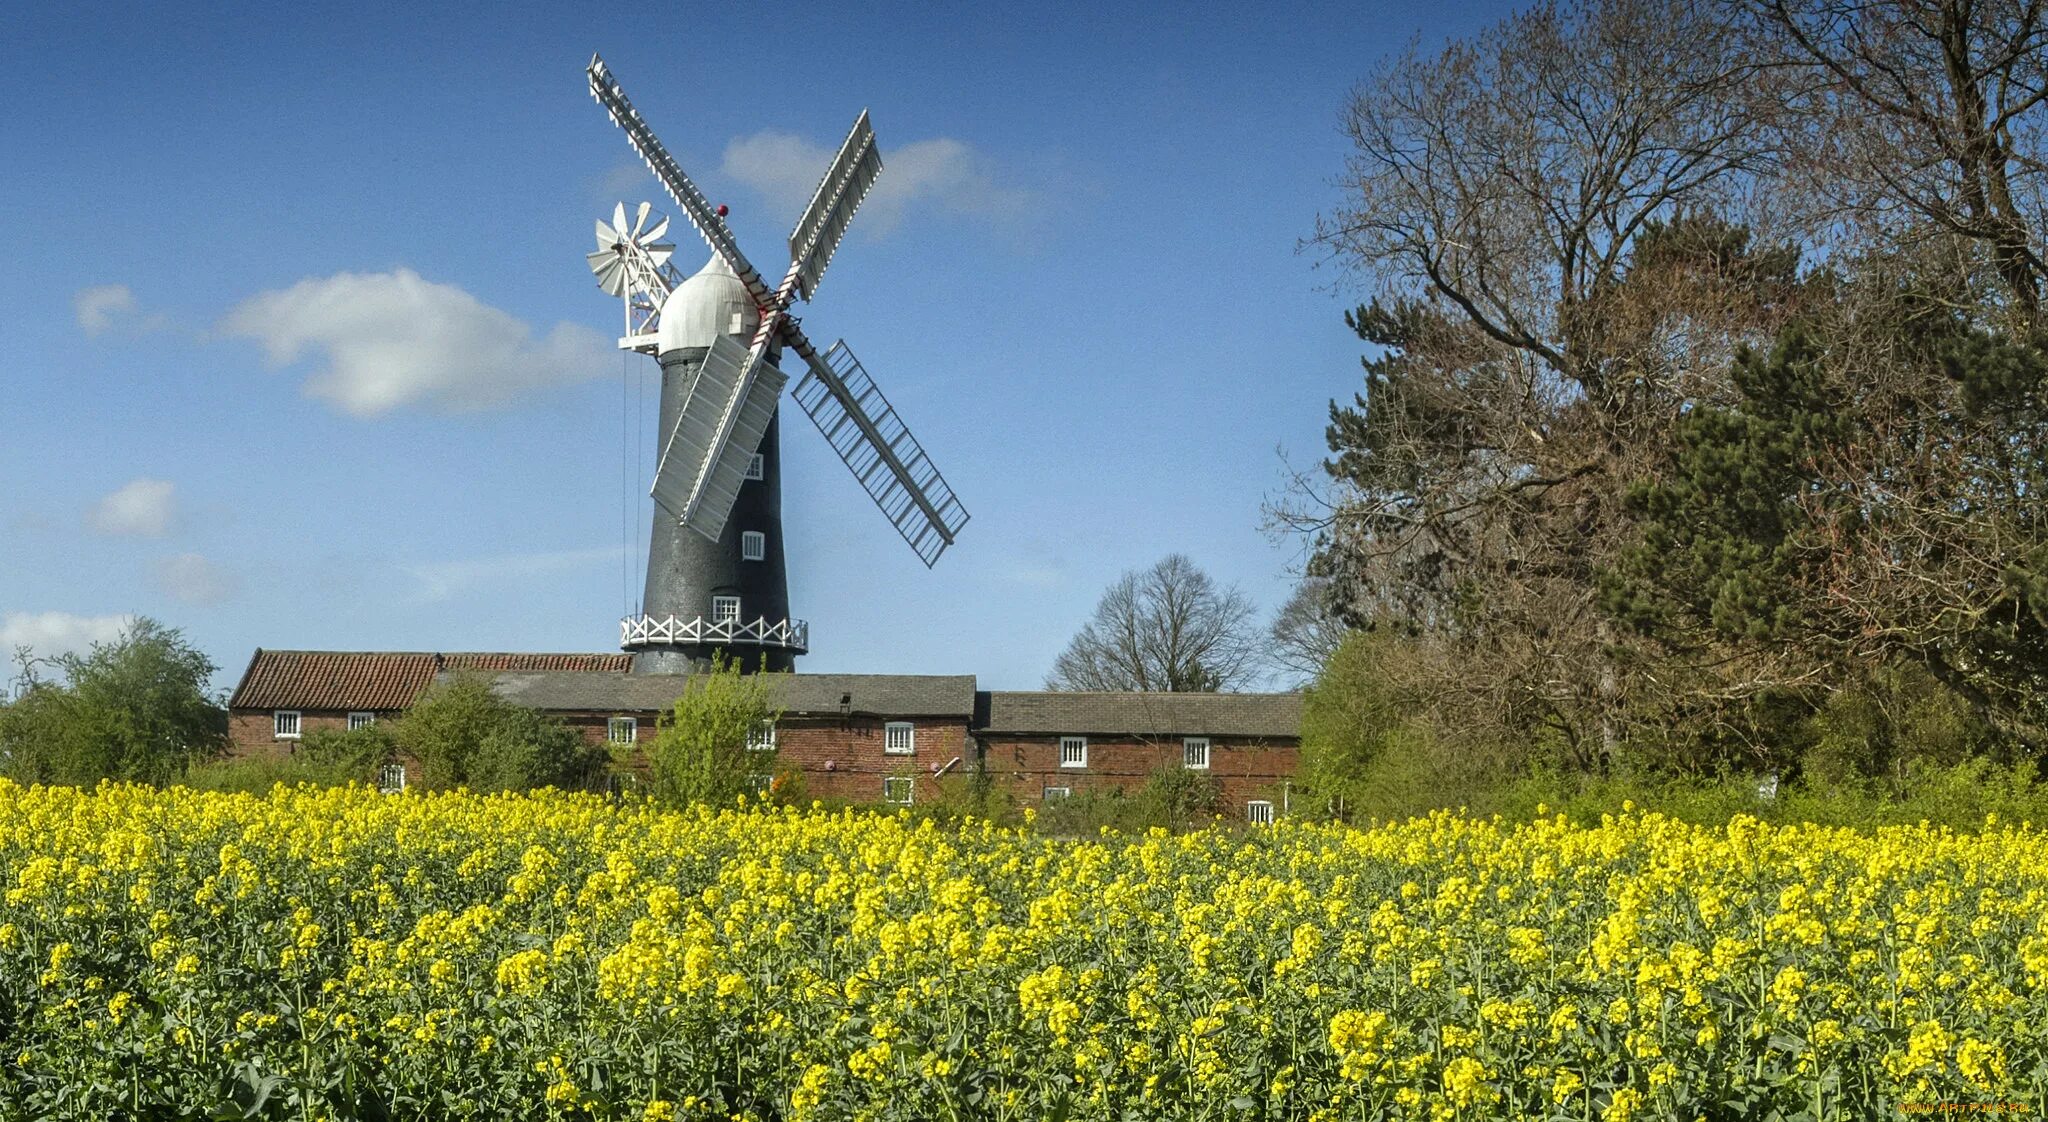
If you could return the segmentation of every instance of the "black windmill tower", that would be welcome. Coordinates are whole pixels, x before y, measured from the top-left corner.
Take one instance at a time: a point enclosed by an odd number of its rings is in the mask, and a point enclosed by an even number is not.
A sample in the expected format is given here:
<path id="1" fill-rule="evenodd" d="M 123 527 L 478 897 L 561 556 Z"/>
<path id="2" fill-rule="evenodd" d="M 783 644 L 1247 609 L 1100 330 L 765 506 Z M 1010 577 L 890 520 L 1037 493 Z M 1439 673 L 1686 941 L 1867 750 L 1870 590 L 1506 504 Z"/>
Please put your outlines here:
<path id="1" fill-rule="evenodd" d="M 641 611 L 622 620 L 622 643 L 637 672 L 687 672 L 723 652 L 749 670 L 788 670 L 808 648 L 808 626 L 790 613 L 782 530 L 778 402 L 787 378 L 778 365 L 785 351 L 800 358 L 807 368 L 792 395 L 877 505 L 928 568 L 953 541 L 969 515 L 842 339 L 821 355 L 788 312 L 796 299 L 810 300 L 855 210 L 882 169 L 873 132 L 863 111 L 789 238 L 791 264 L 780 284 L 771 289 L 738 249 L 720 207 L 713 209 L 649 129 L 602 61 L 594 56 L 586 71 L 591 92 L 713 251 L 707 265 L 686 280 L 673 268 L 665 217 L 650 223 L 650 204 L 641 203 L 630 225 L 624 203 L 597 225 L 598 249 L 587 256 L 602 288 L 625 303 L 623 348 L 655 356 L 661 367 L 658 455 L 651 492 L 655 506 Z"/>

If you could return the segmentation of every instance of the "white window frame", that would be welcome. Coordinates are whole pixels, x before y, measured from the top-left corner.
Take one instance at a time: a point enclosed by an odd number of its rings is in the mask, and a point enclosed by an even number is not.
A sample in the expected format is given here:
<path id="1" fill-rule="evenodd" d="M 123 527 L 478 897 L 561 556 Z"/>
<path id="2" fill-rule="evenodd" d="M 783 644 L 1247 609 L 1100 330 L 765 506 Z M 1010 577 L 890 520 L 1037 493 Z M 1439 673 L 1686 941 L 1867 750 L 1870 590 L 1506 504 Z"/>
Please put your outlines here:
<path id="1" fill-rule="evenodd" d="M 751 789 L 756 796 L 765 798 L 772 793 L 774 778 L 772 774 L 760 773 L 754 773 L 747 776 L 747 780 Z"/>
<path id="2" fill-rule="evenodd" d="M 741 555 L 743 560 L 750 561 L 760 561 L 765 559 L 765 535 L 762 531 L 742 531 L 741 538 Z"/>
<path id="3" fill-rule="evenodd" d="M 1210 739 L 1206 737 L 1189 737 L 1183 739 L 1183 767 L 1188 770 L 1206 770 L 1210 769 L 1211 748 Z M 1199 762 L 1196 761 L 1199 753 Z"/>
<path id="4" fill-rule="evenodd" d="M 737 623 L 740 619 L 741 600 L 738 596 L 715 595 L 711 598 L 712 622 L 716 623 L 729 621 Z M 730 614 L 725 614 L 724 605 L 730 605 Z"/>
<path id="5" fill-rule="evenodd" d="M 1086 769 L 1088 765 L 1088 742 L 1086 737 L 1074 736 L 1062 736 L 1059 740 L 1058 767 L 1065 769 Z M 1068 758 L 1070 749 L 1078 750 L 1078 756 L 1072 759 Z"/>
<path id="6" fill-rule="evenodd" d="M 371 711 L 352 711 L 347 714 L 347 722 L 346 727 L 348 731 L 355 731 L 359 729 L 374 726 L 377 722 L 376 714 Z"/>
<path id="7" fill-rule="evenodd" d="M 301 739 L 303 715 L 301 710 L 281 710 L 273 710 L 273 730 L 275 739 Z"/>
<path id="8" fill-rule="evenodd" d="M 900 776 L 888 776 L 883 778 L 883 802 L 892 805 L 909 806 L 914 804 L 914 777 Z M 890 794 L 899 784 L 904 796 L 899 800 Z"/>
<path id="9" fill-rule="evenodd" d="M 1255 825 L 1272 826 L 1275 820 L 1275 806 L 1270 800 L 1250 800 L 1247 804 L 1247 820 Z"/>
<path id="10" fill-rule="evenodd" d="M 378 772 L 378 788 L 381 793 L 401 793 L 407 788 L 407 769 L 401 762 L 381 765 Z"/>
<path id="11" fill-rule="evenodd" d="M 1045 802 L 1060 798 L 1072 798 L 1072 786 L 1060 786 L 1048 785 L 1043 787 L 1041 801 Z"/>
<path id="12" fill-rule="evenodd" d="M 637 744 L 637 718 L 629 716 L 612 716 L 607 719 L 606 742 L 613 744 Z M 624 736 L 620 735 L 623 730 Z"/>
<path id="13" fill-rule="evenodd" d="M 915 754 L 915 724 L 911 722 L 887 722 L 884 729 L 884 754 L 909 755 Z M 899 729 L 901 733 L 901 747 L 896 746 Z"/>
<path id="14" fill-rule="evenodd" d="M 753 730 L 748 733 L 745 747 L 751 751 L 771 751 L 777 749 L 777 725 L 772 721 L 763 721 Z"/>
<path id="15" fill-rule="evenodd" d="M 745 476 L 746 480 L 762 480 L 765 476 L 765 462 L 764 455 L 760 453 L 753 453 L 749 461 Z"/>

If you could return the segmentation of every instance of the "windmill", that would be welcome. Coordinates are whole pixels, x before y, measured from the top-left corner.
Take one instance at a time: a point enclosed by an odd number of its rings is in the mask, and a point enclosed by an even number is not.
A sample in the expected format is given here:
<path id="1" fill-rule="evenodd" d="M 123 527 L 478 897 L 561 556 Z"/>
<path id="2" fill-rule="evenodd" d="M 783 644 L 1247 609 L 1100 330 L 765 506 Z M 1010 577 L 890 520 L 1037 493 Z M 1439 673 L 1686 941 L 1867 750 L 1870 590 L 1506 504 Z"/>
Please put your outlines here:
<path id="1" fill-rule="evenodd" d="M 808 647 L 808 625 L 790 616 L 781 533 L 778 402 L 788 377 L 777 366 L 781 351 L 794 352 L 808 368 L 791 394 L 884 515 L 928 568 L 950 546 L 970 516 L 843 340 L 820 354 L 789 311 L 797 298 L 810 301 L 857 207 L 882 168 L 867 113 L 861 113 L 789 238 L 791 265 L 773 289 L 738 249 L 721 207 L 712 207 L 632 106 L 602 59 L 594 55 L 586 70 L 590 91 L 713 251 L 705 267 L 686 279 L 673 267 L 665 217 L 650 223 L 650 204 L 641 203 L 630 222 L 623 202 L 597 229 L 598 249 L 587 257 L 603 291 L 622 299 L 625 327 L 620 348 L 653 355 L 661 366 L 660 444 L 651 493 L 656 505 L 641 612 L 622 620 L 622 646 L 635 654 L 635 671 L 682 671 L 723 650 L 749 669 L 788 669 Z"/>

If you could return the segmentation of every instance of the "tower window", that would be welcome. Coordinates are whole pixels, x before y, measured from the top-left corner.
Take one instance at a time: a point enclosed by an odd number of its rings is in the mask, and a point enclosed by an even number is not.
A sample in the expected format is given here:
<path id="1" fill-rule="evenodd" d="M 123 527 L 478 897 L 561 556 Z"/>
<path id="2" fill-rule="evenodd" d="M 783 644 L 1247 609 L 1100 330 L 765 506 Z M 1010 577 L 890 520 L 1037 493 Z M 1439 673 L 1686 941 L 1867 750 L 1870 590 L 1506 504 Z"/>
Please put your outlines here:
<path id="1" fill-rule="evenodd" d="M 764 455 L 755 452 L 750 459 L 746 471 L 745 478 L 749 480 L 760 480 L 764 478 Z"/>
<path id="2" fill-rule="evenodd" d="M 765 535 L 758 531 L 744 531 L 741 536 L 741 550 L 743 560 L 754 561 L 764 560 L 765 554 Z"/>
<path id="3" fill-rule="evenodd" d="M 712 622 L 734 622 L 739 620 L 741 608 L 740 598 L 736 596 L 713 596 L 712 601 Z"/>

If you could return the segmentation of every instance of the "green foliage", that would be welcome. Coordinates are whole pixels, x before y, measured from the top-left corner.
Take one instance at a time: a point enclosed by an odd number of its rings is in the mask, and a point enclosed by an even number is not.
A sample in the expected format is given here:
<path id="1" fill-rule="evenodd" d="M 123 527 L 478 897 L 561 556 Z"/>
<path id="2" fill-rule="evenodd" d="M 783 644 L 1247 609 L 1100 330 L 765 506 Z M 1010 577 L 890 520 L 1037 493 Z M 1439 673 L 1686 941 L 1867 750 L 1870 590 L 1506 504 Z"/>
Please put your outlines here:
<path id="1" fill-rule="evenodd" d="M 1468 785 L 1483 785 L 1494 771 L 1497 748 L 1482 731 L 1457 736 L 1435 733 L 1417 701 L 1401 685 L 1410 674 L 1406 664 L 1417 657 L 1412 640 L 1381 629 L 1349 633 L 1306 694 L 1302 727 L 1299 806 L 1348 818 L 1400 818 L 1439 807 Z M 1537 742 L 1522 738 L 1515 745 L 1524 759 L 1541 755 Z"/>
<path id="2" fill-rule="evenodd" d="M 1174 827 L 1191 825 L 1216 815 L 1220 797 L 1220 784 L 1210 772 L 1169 764 L 1153 770 L 1136 798 L 1155 818 L 1158 824 Z"/>
<path id="3" fill-rule="evenodd" d="M 1902 781 L 1909 769 L 1924 767 L 1951 768 L 1973 757 L 1995 755 L 1999 749 L 1996 733 L 1961 696 L 1934 679 L 1923 667 L 1906 664 L 1881 669 L 1850 689 L 1839 691 L 1806 723 L 1813 734 L 1801 758 L 1801 772 L 1812 782 L 1829 787 L 1843 787 L 1867 780 Z"/>
<path id="4" fill-rule="evenodd" d="M 205 690 L 216 666 L 186 641 L 181 632 L 145 617 L 134 620 L 112 643 L 95 643 L 88 653 L 63 655 L 51 661 L 63 676 L 61 681 L 36 680 L 31 674 L 20 696 L 0 711 L 0 771 L 20 781 L 88 785 L 104 779 L 165 783 L 193 764 L 218 755 L 226 747 L 227 713 Z"/>
<path id="5" fill-rule="evenodd" d="M 1822 449 L 1846 435 L 1844 415 L 1823 389 L 1818 344 L 1807 331 L 1793 329 L 1765 357 L 1744 350 L 1732 373 L 1744 400 L 1740 409 L 1697 408 L 1676 424 L 1672 471 L 1660 479 L 1638 483 L 1629 492 L 1629 506 L 1642 520 L 1640 535 L 1603 581 L 1603 606 L 1616 618 L 1644 632 L 1681 642 L 1688 622 L 1724 639 L 1765 641 L 1783 636 L 1795 626 L 1798 607 L 1788 587 L 1801 560 L 1819 555 L 1816 527 L 1797 501 L 1817 487 L 1812 468 Z"/>
<path id="6" fill-rule="evenodd" d="M 1667 655 L 1741 658 L 1789 687 L 1809 709 L 1828 708 L 1814 762 L 1825 770 L 1876 774 L 1904 755 L 1903 743 L 1874 725 L 1934 721 L 1961 751 L 2048 743 L 2048 533 L 2037 498 L 2048 481 L 2048 413 L 2042 393 L 2048 362 L 2039 340 L 1968 329 L 1953 312 L 1905 294 L 1888 306 L 1898 315 L 1879 351 L 1856 323 L 1831 320 L 1788 327 L 1767 355 L 1744 350 L 1733 365 L 1734 402 L 1690 409 L 1675 425 L 1668 463 L 1630 489 L 1629 508 L 1639 518 L 1635 539 L 1600 580 L 1601 607 L 1634 632 L 1654 639 Z M 1925 701 L 1919 714 L 1904 714 L 1899 691 Z M 1847 744 L 1864 745 L 1858 760 L 1843 755 Z"/>
<path id="7" fill-rule="evenodd" d="M 197 790 L 264 795 L 280 784 L 290 787 L 305 784 L 323 787 L 332 787 L 363 782 L 363 777 L 352 769 L 295 755 L 263 755 L 210 761 L 192 766 L 175 784 Z"/>
<path id="8" fill-rule="evenodd" d="M 777 750 L 747 747 L 749 735 L 776 722 L 782 713 L 775 701 L 774 680 L 765 674 L 746 674 L 735 660 L 719 658 L 709 671 L 691 675 L 670 711 L 661 717 L 656 737 L 646 752 L 654 798 L 671 804 L 704 803 L 722 805 L 758 793 L 757 777 L 776 773 Z"/>
<path id="9" fill-rule="evenodd" d="M 372 724 L 354 729 L 323 728 L 307 732 L 292 751 L 291 758 L 310 768 L 337 775 L 339 782 L 374 780 L 377 768 L 397 756 L 398 746 L 396 737 L 388 725 Z"/>
<path id="10" fill-rule="evenodd" d="M 1044 801 L 1038 808 L 1034 825 L 1041 832 L 1052 836 L 1077 837 L 1092 835 L 1105 827 L 1126 832 L 1138 832 L 1155 827 L 1186 829 L 1207 824 L 1216 817 L 1220 791 L 1216 779 L 1209 772 L 1168 764 L 1153 771 L 1140 789 L 1131 793 L 1119 788 L 1077 790 L 1073 795 Z"/>
<path id="11" fill-rule="evenodd" d="M 482 676 L 464 675 L 428 689 L 396 724 L 392 735 L 398 750 L 420 764 L 419 784 L 429 788 L 468 787 L 479 790 L 518 790 L 549 786 L 568 788 L 588 785 L 601 770 L 602 756 L 578 732 L 551 717 L 501 699 Z"/>

